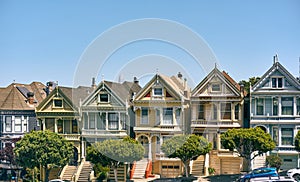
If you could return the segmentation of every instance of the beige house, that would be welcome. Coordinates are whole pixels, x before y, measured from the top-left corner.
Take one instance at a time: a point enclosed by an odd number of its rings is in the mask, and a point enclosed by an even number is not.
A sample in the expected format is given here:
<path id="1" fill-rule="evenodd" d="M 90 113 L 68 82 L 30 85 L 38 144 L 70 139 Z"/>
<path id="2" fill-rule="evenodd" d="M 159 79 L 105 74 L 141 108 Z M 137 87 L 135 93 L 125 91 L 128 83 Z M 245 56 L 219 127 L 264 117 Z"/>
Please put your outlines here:
<path id="1" fill-rule="evenodd" d="M 220 141 L 220 134 L 232 128 L 241 128 L 243 121 L 243 99 L 245 94 L 242 87 L 235 82 L 225 71 L 221 72 L 216 67 L 193 89 L 191 96 L 191 133 L 202 135 L 213 145 L 213 150 L 204 157 L 202 156 L 193 162 L 198 165 L 192 165 L 192 173 L 195 175 L 199 175 L 208 174 L 208 167 L 214 168 L 217 174 L 236 174 L 240 172 L 242 161 L 238 156 L 231 152 L 222 148 Z"/>
<path id="2" fill-rule="evenodd" d="M 189 108 L 189 100 L 190 90 L 187 85 L 186 79 L 183 79 L 180 73 L 176 76 L 169 77 L 161 74 L 157 74 L 143 87 L 141 91 L 136 94 L 133 103 L 135 114 L 135 125 L 134 130 L 136 139 L 145 147 L 145 153 L 144 157 L 153 161 L 153 172 L 165 177 L 174 177 L 181 174 L 182 165 L 179 159 L 169 159 L 161 152 L 160 147 L 165 140 L 175 135 L 187 133 L 188 116 L 187 112 Z"/>

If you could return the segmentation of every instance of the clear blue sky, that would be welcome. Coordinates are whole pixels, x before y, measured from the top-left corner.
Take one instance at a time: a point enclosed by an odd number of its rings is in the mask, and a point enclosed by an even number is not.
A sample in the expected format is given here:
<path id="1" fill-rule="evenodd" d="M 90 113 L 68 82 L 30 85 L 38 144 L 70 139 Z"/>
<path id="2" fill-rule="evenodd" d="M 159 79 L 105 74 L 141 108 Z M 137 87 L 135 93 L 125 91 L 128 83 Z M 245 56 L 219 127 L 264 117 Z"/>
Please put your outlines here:
<path id="1" fill-rule="evenodd" d="M 0 58 L 1 62 L 0 81 L 0 86 L 4 87 L 13 82 L 28 83 L 35 81 L 40 81 L 44 83 L 50 80 L 58 81 L 60 85 L 72 86 L 74 75 L 82 55 L 89 45 L 100 35 L 104 32 L 121 23 L 144 18 L 157 18 L 169 20 L 182 24 L 189 28 L 202 37 L 216 55 L 219 69 L 226 71 L 237 81 L 254 76 L 261 76 L 272 64 L 272 58 L 277 52 L 280 61 L 294 76 L 298 76 L 299 72 L 300 40 L 300 1 L 296 0 L 250 0 L 246 1 L 234 0 L 220 1 L 216 0 L 208 1 L 200 0 L 188 1 L 162 0 L 144 1 L 109 1 L 91 0 L 87 1 L 67 0 L 50 0 L 46 1 L 34 0 L 19 1 L 13 0 L 0 0 Z M 124 47 L 116 51 L 109 59 L 104 71 L 100 69 L 97 76 L 98 83 L 104 73 L 104 79 L 111 80 L 117 79 L 115 70 L 120 70 L 126 63 L 146 55 L 158 55 L 174 59 L 189 59 L 186 53 L 181 52 L 173 45 L 151 40 L 144 40 Z M 198 71 L 191 64 L 178 61 L 190 75 L 196 84 L 205 76 L 205 72 Z M 135 70 L 130 70 L 130 76 L 136 75 Z M 172 64 L 166 66 L 172 68 Z"/>

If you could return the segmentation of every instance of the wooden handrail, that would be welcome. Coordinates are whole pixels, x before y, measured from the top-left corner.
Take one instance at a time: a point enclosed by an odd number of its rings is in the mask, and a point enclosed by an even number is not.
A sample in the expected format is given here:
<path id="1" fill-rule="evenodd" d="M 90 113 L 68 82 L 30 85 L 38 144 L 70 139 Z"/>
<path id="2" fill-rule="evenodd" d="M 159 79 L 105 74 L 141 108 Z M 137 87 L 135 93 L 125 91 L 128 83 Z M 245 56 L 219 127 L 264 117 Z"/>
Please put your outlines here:
<path id="1" fill-rule="evenodd" d="M 147 166 L 145 172 L 145 176 L 146 180 L 150 175 L 151 177 L 152 167 L 152 161 L 153 160 L 149 159 L 148 160 Z"/>
<path id="2" fill-rule="evenodd" d="M 135 171 L 136 165 L 136 160 L 133 164 L 131 169 L 130 170 L 130 179 L 133 179 L 133 176 Z"/>

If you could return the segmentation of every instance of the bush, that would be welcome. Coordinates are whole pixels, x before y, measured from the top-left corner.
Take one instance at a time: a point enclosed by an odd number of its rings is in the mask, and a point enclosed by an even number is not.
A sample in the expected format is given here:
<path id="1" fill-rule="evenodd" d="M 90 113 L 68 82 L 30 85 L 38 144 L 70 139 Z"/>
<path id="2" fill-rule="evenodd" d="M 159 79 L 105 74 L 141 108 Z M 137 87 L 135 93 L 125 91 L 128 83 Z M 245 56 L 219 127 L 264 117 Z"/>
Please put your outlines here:
<path id="1" fill-rule="evenodd" d="M 277 155 L 269 155 L 271 156 L 267 156 L 266 161 L 267 165 L 271 167 L 275 167 L 277 170 L 278 171 L 283 162 L 281 158 Z"/>
<path id="2" fill-rule="evenodd" d="M 215 169 L 210 167 L 208 169 L 209 174 L 212 175 L 215 173 Z"/>

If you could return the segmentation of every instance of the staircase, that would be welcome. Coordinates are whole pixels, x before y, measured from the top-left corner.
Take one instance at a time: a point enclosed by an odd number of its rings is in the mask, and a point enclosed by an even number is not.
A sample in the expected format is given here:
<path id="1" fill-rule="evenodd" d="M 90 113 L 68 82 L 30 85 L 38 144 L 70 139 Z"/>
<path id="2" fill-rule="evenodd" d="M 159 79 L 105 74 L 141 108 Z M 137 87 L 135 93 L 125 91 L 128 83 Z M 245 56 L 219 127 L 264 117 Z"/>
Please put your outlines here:
<path id="1" fill-rule="evenodd" d="M 195 176 L 203 176 L 204 174 L 204 167 L 205 161 L 203 156 L 199 156 L 196 160 L 193 161 L 193 164 L 191 174 Z"/>
<path id="2" fill-rule="evenodd" d="M 89 161 L 85 161 L 80 172 L 77 182 L 88 182 L 89 180 L 90 174 L 92 170 L 92 165 Z"/>
<path id="3" fill-rule="evenodd" d="M 261 154 L 263 155 L 260 155 L 254 158 L 253 161 L 252 165 L 252 169 L 255 169 L 261 167 L 265 167 L 266 161 L 266 154 Z"/>
<path id="4" fill-rule="evenodd" d="M 145 158 L 141 160 L 136 162 L 136 166 L 133 174 L 133 179 L 143 179 L 145 176 L 145 172 L 147 167 L 148 161 L 149 160 Z"/>
<path id="5" fill-rule="evenodd" d="M 75 174 L 77 170 L 77 166 L 73 166 L 69 165 L 64 167 L 67 169 L 65 169 L 63 175 L 62 173 L 62 178 L 60 179 L 64 180 L 67 180 L 72 181 L 72 178 L 74 174 Z"/>
<path id="6" fill-rule="evenodd" d="M 58 177 L 58 173 L 60 172 L 60 168 L 59 167 L 55 167 L 51 169 L 49 175 L 49 180 L 53 179 L 57 179 Z"/>
<path id="7" fill-rule="evenodd" d="M 127 176 L 126 175 L 126 169 L 125 165 L 122 165 L 118 167 L 117 170 L 117 176 L 118 182 L 122 182 L 126 181 Z M 110 178 L 108 178 L 110 182 L 114 182 L 115 181 L 114 172 L 113 168 L 110 168 L 109 177 Z"/>

